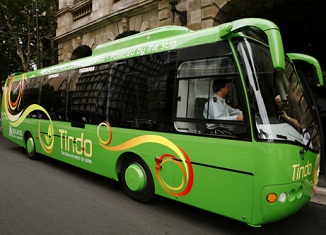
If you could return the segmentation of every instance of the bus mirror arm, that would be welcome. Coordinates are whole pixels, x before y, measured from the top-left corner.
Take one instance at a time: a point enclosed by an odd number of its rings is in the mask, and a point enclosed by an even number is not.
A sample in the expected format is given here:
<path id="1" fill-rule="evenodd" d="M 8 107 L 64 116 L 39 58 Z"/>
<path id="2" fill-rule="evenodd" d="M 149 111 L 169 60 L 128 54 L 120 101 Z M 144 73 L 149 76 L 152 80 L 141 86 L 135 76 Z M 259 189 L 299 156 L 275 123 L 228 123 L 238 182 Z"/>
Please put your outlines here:
<path id="1" fill-rule="evenodd" d="M 311 56 L 303 54 L 297 53 L 287 53 L 288 57 L 293 61 L 294 60 L 299 60 L 304 61 L 311 64 L 316 69 L 317 79 L 318 85 L 321 86 L 324 84 L 323 80 L 323 76 L 322 72 L 321 67 L 318 60 L 315 58 Z"/>

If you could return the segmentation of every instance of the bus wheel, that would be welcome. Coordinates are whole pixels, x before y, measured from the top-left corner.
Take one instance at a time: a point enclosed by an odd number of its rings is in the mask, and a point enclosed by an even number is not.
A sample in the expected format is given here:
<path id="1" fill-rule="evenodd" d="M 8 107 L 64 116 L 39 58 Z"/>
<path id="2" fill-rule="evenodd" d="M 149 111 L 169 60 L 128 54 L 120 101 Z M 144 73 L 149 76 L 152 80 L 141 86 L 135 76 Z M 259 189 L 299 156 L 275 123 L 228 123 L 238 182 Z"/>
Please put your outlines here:
<path id="1" fill-rule="evenodd" d="M 150 171 L 148 167 L 144 161 L 139 157 L 129 157 L 123 161 L 121 171 L 121 179 L 123 188 L 126 194 L 131 198 L 137 201 L 144 203 L 149 201 L 153 198 L 154 194 L 154 184 L 152 176 Z"/>
<path id="2" fill-rule="evenodd" d="M 35 142 L 31 134 L 29 132 L 26 136 L 26 153 L 28 157 L 29 158 L 34 160 L 37 159 L 37 155 L 35 146 Z"/>

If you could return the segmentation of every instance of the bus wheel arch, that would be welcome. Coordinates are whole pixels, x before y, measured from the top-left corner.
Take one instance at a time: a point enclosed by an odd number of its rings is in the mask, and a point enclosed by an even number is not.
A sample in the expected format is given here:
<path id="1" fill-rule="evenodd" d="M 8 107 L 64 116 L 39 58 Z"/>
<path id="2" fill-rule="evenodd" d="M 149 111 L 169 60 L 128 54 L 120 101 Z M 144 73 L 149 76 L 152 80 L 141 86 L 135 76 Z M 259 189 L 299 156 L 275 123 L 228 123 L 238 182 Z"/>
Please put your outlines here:
<path id="1" fill-rule="evenodd" d="M 150 201 L 154 197 L 155 191 L 154 182 L 153 177 L 149 168 L 146 163 L 141 157 L 133 153 L 123 154 L 118 164 L 119 174 L 119 178 L 121 182 L 123 189 L 127 196 L 131 198 L 136 201 L 144 203 Z"/>
<path id="2" fill-rule="evenodd" d="M 33 160 L 34 160 L 38 158 L 38 155 L 36 151 L 36 146 L 35 141 L 31 133 L 30 132 L 26 132 L 25 135 L 25 149 L 27 157 Z"/>

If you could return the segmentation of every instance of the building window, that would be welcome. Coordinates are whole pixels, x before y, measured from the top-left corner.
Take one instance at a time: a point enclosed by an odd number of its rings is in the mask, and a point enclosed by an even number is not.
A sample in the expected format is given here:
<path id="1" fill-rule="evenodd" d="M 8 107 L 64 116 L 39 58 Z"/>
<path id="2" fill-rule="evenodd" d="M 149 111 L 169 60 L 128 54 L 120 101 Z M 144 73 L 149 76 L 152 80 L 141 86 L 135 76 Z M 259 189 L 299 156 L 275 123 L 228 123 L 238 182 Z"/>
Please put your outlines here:
<path id="1" fill-rule="evenodd" d="M 83 0 L 75 0 L 74 2 L 74 6 L 75 5 L 79 3 L 85 1 Z"/>
<path id="2" fill-rule="evenodd" d="M 92 0 L 80 1 L 82 0 L 76 0 L 76 3 L 73 9 L 72 10 L 73 16 L 73 20 L 75 21 L 90 14 L 92 11 Z"/>

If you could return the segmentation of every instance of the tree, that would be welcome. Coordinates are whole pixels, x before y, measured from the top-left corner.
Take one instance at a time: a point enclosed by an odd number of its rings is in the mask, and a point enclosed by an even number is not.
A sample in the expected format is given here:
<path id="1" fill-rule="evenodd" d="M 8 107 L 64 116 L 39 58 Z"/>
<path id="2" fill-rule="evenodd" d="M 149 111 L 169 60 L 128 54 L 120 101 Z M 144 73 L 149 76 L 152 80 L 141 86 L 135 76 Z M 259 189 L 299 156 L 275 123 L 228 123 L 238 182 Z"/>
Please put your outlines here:
<path id="1" fill-rule="evenodd" d="M 12 72 L 26 72 L 35 68 L 37 60 L 36 16 L 38 17 L 39 27 L 40 54 L 41 62 L 45 62 L 46 66 L 56 62 L 53 58 L 57 55 L 53 54 L 54 46 L 52 39 L 55 35 L 56 25 L 55 13 L 57 12 L 58 0 L 37 0 L 39 12 L 36 12 L 36 0 L 0 0 L 0 59 L 2 63 L 0 71 L 0 81 L 4 81 Z"/>

